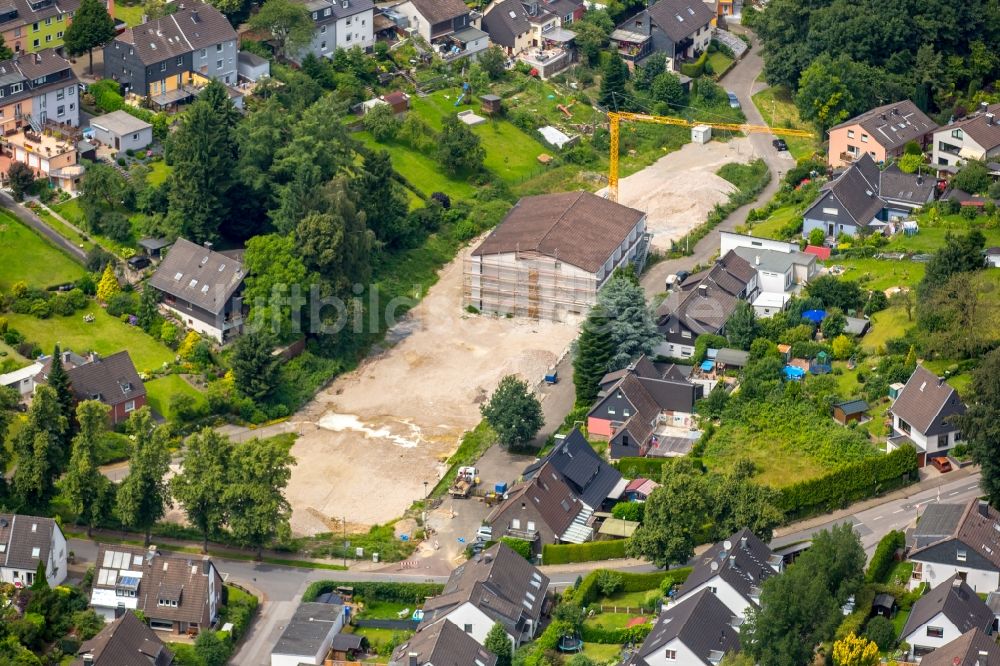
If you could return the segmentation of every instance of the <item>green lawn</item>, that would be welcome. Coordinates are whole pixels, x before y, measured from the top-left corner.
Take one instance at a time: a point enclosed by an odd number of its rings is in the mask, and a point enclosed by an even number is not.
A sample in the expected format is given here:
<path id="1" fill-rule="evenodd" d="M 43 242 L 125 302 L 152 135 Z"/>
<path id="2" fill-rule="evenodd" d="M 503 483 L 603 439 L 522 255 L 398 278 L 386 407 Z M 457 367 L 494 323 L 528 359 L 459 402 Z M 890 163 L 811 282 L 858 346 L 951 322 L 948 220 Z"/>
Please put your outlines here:
<path id="1" fill-rule="evenodd" d="M 79 203 L 78 199 L 74 198 L 62 203 L 50 207 L 68 221 L 78 227 L 82 228 L 84 221 L 84 215 Z"/>
<path id="2" fill-rule="evenodd" d="M 800 129 L 811 129 L 807 124 L 802 122 L 798 112 L 787 90 L 781 86 L 767 88 L 753 96 L 753 102 L 761 114 L 766 124 L 772 127 L 780 127 Z M 814 138 L 784 136 L 791 155 L 797 160 L 809 157 L 817 150 L 817 144 Z"/>
<path id="3" fill-rule="evenodd" d="M 410 603 L 405 603 L 377 600 L 379 601 L 365 601 L 364 610 L 359 613 L 357 617 L 367 619 L 387 619 L 392 620 L 409 619 L 417 605 Z M 404 610 L 408 610 L 407 614 L 401 617 L 399 613 Z"/>
<path id="4" fill-rule="evenodd" d="M 104 309 L 93 303 L 87 310 L 66 317 L 54 316 L 47 319 L 39 319 L 32 316 L 11 313 L 6 316 L 10 325 L 25 335 L 26 339 L 36 343 L 48 354 L 57 342 L 64 349 L 71 349 L 79 354 L 93 350 L 105 356 L 127 349 L 138 371 L 147 372 L 173 360 L 174 352 L 136 327 L 130 326 L 107 314 Z M 82 319 L 87 312 L 95 315 L 95 321 L 89 324 Z"/>
<path id="5" fill-rule="evenodd" d="M 602 666 L 606 664 L 618 663 L 618 659 L 621 652 L 622 646 L 615 644 L 584 643 L 582 653 L 597 664 Z"/>
<path id="6" fill-rule="evenodd" d="M 61 250 L 8 213 L 0 211 L 0 291 L 7 291 L 13 283 L 22 280 L 33 286 L 45 287 L 74 281 L 84 275 L 84 268 Z"/>
<path id="7" fill-rule="evenodd" d="M 168 375 L 145 382 L 148 403 L 153 410 L 167 419 L 171 419 L 173 415 L 170 409 L 170 400 L 174 395 L 183 393 L 193 397 L 197 408 L 207 404 L 205 396 L 179 375 Z"/>
<path id="8" fill-rule="evenodd" d="M 622 592 L 618 592 L 610 596 L 600 598 L 596 603 L 609 606 L 617 606 L 633 608 L 639 608 L 650 591 L 660 589 L 657 587 L 628 593 Z"/>
<path id="9" fill-rule="evenodd" d="M 918 233 L 911 236 L 900 234 L 895 235 L 886 246 L 885 251 L 895 251 L 921 253 L 932 253 L 944 245 L 946 235 L 949 231 L 954 235 L 961 235 L 972 229 L 977 228 L 986 237 L 986 247 L 1000 245 L 1000 229 L 992 228 L 986 228 L 980 224 L 972 224 L 963 218 L 960 225 L 930 227 L 922 224 Z"/>
<path id="10" fill-rule="evenodd" d="M 141 24 L 143 13 L 143 4 L 131 5 L 124 5 L 116 2 L 114 13 L 115 18 L 125 21 L 129 27 L 135 26 Z"/>
<path id="11" fill-rule="evenodd" d="M 906 329 L 914 324 L 907 317 L 905 310 L 898 305 L 876 313 L 871 317 L 872 327 L 862 340 L 862 346 L 866 351 L 875 352 L 884 345 L 887 340 L 902 336 Z"/>
<path id="12" fill-rule="evenodd" d="M 583 620 L 586 625 L 597 627 L 603 627 L 607 629 L 618 629 L 625 628 L 629 622 L 639 617 L 650 623 L 654 621 L 654 616 L 635 613 L 625 613 L 603 612 Z"/>
<path id="13" fill-rule="evenodd" d="M 172 168 L 166 164 L 165 160 L 159 160 L 148 164 L 150 170 L 147 177 L 147 181 L 149 184 L 158 186 L 163 184 L 167 179 L 172 170 Z"/>
<path id="14" fill-rule="evenodd" d="M 754 236 L 779 240 L 784 240 L 783 235 L 781 232 L 794 218 L 802 214 L 797 205 L 786 205 L 776 209 L 767 219 L 753 223 L 751 229 Z"/>
<path id="15" fill-rule="evenodd" d="M 734 61 L 734 60 L 719 50 L 709 53 L 707 61 L 710 63 L 713 73 L 717 77 L 727 70 Z"/>
<path id="16" fill-rule="evenodd" d="M 972 380 L 972 376 L 971 372 L 958 373 L 958 365 L 948 360 L 928 360 L 923 362 L 923 365 L 939 376 L 947 376 L 947 382 L 960 393 L 963 397 L 967 396 L 970 390 Z"/>
<path id="17" fill-rule="evenodd" d="M 407 145 L 394 141 L 383 144 L 376 142 L 368 132 L 361 132 L 353 135 L 372 148 L 388 149 L 393 167 L 415 187 L 429 197 L 433 192 L 441 191 L 456 199 L 469 199 L 476 190 L 468 181 L 452 178 L 445 174 L 432 157 L 414 150 Z"/>
<path id="18" fill-rule="evenodd" d="M 84 240 L 81 234 L 68 225 L 58 219 L 47 210 L 43 208 L 40 207 L 31 209 L 37 215 L 59 234 L 78 247 L 87 250 L 94 246 L 92 242 Z"/>
<path id="19" fill-rule="evenodd" d="M 923 278 L 927 266 L 923 263 L 904 260 L 872 259 L 845 259 L 836 257 L 826 262 L 827 266 L 834 266 L 843 267 L 844 272 L 837 275 L 843 279 L 858 281 L 863 288 L 873 290 L 884 290 L 894 287 L 915 287 Z"/>
<path id="20" fill-rule="evenodd" d="M 22 368 L 30 364 L 30 360 L 22 356 L 12 347 L 0 340 L 0 374 Z"/>

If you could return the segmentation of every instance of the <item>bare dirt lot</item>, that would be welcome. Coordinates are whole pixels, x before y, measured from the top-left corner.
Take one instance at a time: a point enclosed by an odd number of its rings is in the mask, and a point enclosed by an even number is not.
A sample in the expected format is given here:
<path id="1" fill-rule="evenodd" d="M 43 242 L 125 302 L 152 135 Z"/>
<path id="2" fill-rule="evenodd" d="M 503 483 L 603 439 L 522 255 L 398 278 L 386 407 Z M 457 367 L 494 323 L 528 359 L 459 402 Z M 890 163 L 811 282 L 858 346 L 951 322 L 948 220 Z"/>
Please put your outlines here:
<path id="1" fill-rule="evenodd" d="M 660 159 L 652 165 L 619 181 L 619 202 L 647 212 L 647 229 L 653 233 L 652 247 L 669 250 L 671 240 L 679 239 L 692 228 L 703 222 L 714 205 L 725 202 L 734 188 L 732 184 L 714 173 L 723 165 L 734 162 L 745 163 L 755 158 L 753 144 L 746 138 L 737 138 L 724 143 L 714 140 L 704 145 L 690 143 Z"/>
<path id="2" fill-rule="evenodd" d="M 516 373 L 535 385 L 575 339 L 577 324 L 504 319 L 469 314 L 461 309 L 462 262 L 474 243 L 442 270 L 441 278 L 424 299 L 389 335 L 400 340 L 390 349 L 366 360 L 358 370 L 338 378 L 291 420 L 301 436 L 291 451 L 297 461 L 285 496 L 293 507 L 292 532 L 306 535 L 338 529 L 344 516 L 356 527 L 383 523 L 399 516 L 414 501 L 423 497 L 425 480 L 432 486 L 444 472 L 443 461 L 455 450 L 463 432 L 480 422 L 479 407 L 505 375 Z"/>

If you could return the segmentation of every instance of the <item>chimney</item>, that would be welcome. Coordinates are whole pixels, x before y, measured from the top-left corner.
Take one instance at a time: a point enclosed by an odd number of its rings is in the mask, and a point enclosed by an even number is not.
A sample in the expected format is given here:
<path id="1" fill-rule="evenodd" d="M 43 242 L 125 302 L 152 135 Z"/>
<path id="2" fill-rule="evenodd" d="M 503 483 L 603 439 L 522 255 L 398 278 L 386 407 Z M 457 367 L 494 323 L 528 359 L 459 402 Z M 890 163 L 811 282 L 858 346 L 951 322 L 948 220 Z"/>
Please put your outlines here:
<path id="1" fill-rule="evenodd" d="M 992 113 L 987 112 L 985 115 L 987 125 L 993 125 L 995 122 L 995 115 Z"/>
<path id="2" fill-rule="evenodd" d="M 704 297 L 707 297 L 708 287 L 707 285 L 701 284 L 698 288 L 699 294 Z"/>
<path id="3" fill-rule="evenodd" d="M 980 514 L 984 517 L 989 517 L 989 506 L 988 501 L 980 499 L 978 502 L 978 510 Z"/>
<path id="4" fill-rule="evenodd" d="M 890 112 L 894 115 L 899 115 L 899 109 L 897 108 L 893 108 Z"/>
<path id="5" fill-rule="evenodd" d="M 747 547 L 748 538 L 747 536 L 743 536 L 742 538 L 741 536 L 740 544 L 741 548 L 745 550 Z"/>
<path id="6" fill-rule="evenodd" d="M 979 112 L 984 113 L 988 110 L 988 103 L 984 101 L 979 103 Z"/>
<path id="7" fill-rule="evenodd" d="M 418 654 L 414 652 L 410 652 L 408 655 L 408 666 L 418 666 Z"/>
<path id="8" fill-rule="evenodd" d="M 213 243 L 210 241 L 204 241 L 203 246 L 207 249 L 211 251 L 213 247 Z"/>
<path id="9" fill-rule="evenodd" d="M 759 266 L 760 264 L 760 257 L 758 254 L 755 258 L 755 264 Z"/>
<path id="10" fill-rule="evenodd" d="M 193 11 L 191 15 L 192 22 L 197 23 L 201 22 L 200 21 L 200 15 L 198 11 Z"/>
<path id="11" fill-rule="evenodd" d="M 40 64 L 41 62 L 41 58 L 40 54 L 36 52 L 36 53 L 32 54 L 34 55 L 34 60 L 36 64 Z"/>
<path id="12" fill-rule="evenodd" d="M 956 574 L 956 576 L 952 582 L 953 589 L 959 590 L 961 587 L 963 581 Z"/>

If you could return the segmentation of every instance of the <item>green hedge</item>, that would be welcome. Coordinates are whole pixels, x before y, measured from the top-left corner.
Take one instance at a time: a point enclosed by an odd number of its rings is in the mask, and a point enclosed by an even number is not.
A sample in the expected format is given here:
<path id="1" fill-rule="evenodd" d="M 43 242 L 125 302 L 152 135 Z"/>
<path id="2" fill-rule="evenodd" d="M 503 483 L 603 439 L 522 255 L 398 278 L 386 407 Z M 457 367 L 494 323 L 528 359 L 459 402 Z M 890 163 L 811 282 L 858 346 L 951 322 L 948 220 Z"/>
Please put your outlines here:
<path id="1" fill-rule="evenodd" d="M 501 537 L 501 541 L 513 550 L 530 562 L 532 561 L 532 553 L 531 555 L 532 546 L 531 542 L 521 539 L 506 537 Z"/>
<path id="2" fill-rule="evenodd" d="M 97 108 L 106 113 L 121 110 L 137 118 L 153 125 L 153 132 L 157 140 L 164 141 L 168 132 L 168 119 L 165 113 L 155 113 L 147 109 L 135 107 L 125 103 L 124 99 L 120 92 L 119 85 L 111 79 L 105 79 L 89 86 L 88 91 L 93 95 Z"/>
<path id="3" fill-rule="evenodd" d="M 310 602 L 315 600 L 319 595 L 330 592 L 341 586 L 353 588 L 355 596 L 359 596 L 370 601 L 375 600 L 417 604 L 424 602 L 426 598 L 438 595 L 443 591 L 443 584 L 423 583 L 365 582 L 354 582 L 328 581 L 317 581 L 309 585 L 303 595 L 303 601 Z"/>
<path id="4" fill-rule="evenodd" d="M 879 542 L 867 569 L 866 576 L 866 582 L 885 583 L 894 565 L 894 554 L 899 549 L 905 547 L 905 535 L 902 531 L 894 530 L 884 536 Z"/>
<path id="5" fill-rule="evenodd" d="M 665 458 L 624 457 L 617 460 L 612 463 L 625 478 L 631 478 L 644 477 L 659 482 L 662 477 L 662 470 L 664 465 L 669 463 L 671 459 Z"/>
<path id="6" fill-rule="evenodd" d="M 683 583 L 693 570 L 689 567 L 649 573 L 636 573 L 618 572 L 622 579 L 621 593 L 626 593 L 669 588 L 664 582 L 669 580 L 671 585 Z M 575 603 L 583 608 L 599 599 L 600 593 L 596 583 L 600 569 L 592 572 L 585 577 L 576 589 L 564 593 L 564 601 Z"/>
<path id="7" fill-rule="evenodd" d="M 868 458 L 845 465 L 824 476 L 797 483 L 781 489 L 778 505 L 789 521 L 844 508 L 852 502 L 871 497 L 878 493 L 902 487 L 911 482 L 917 469 L 917 453 L 911 446 L 904 446 L 886 455 Z"/>
<path id="8" fill-rule="evenodd" d="M 596 541 L 579 544 L 546 544 L 543 548 L 543 564 L 562 564 L 578 562 L 597 561 L 625 557 L 625 539 L 618 540 Z"/>
<path id="9" fill-rule="evenodd" d="M 603 644 L 616 644 L 621 645 L 626 643 L 641 644 L 652 629 L 652 623 L 625 628 L 608 628 L 598 625 L 589 625 L 585 623 L 581 628 L 581 637 L 584 642 Z M 651 623 L 653 618 L 650 618 Z"/>
<path id="10" fill-rule="evenodd" d="M 694 63 L 685 63 L 680 65 L 680 72 L 686 76 L 693 78 L 699 77 L 703 74 L 705 63 L 707 62 L 708 52 L 706 48 Z"/>

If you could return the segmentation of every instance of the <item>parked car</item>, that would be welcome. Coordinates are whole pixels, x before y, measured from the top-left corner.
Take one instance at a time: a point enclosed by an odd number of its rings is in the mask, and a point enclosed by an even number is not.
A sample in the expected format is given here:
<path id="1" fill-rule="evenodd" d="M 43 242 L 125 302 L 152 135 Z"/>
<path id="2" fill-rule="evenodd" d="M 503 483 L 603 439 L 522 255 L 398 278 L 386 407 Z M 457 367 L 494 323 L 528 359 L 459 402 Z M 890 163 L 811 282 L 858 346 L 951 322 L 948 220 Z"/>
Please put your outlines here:
<path id="1" fill-rule="evenodd" d="M 728 98 L 730 107 L 734 109 L 740 109 L 741 107 L 740 103 L 735 93 L 731 92 L 732 91 L 727 91 Z"/>
<path id="2" fill-rule="evenodd" d="M 944 473 L 951 471 L 952 467 L 950 461 L 944 456 L 931 458 L 931 463 L 939 472 Z"/>
<path id="3" fill-rule="evenodd" d="M 149 266 L 151 263 L 150 259 L 146 256 L 140 255 L 129 258 L 127 262 L 128 266 L 134 270 L 141 270 Z"/>
<path id="4" fill-rule="evenodd" d="M 783 139 L 777 138 L 772 141 L 773 147 L 780 152 L 788 151 L 787 143 Z"/>

